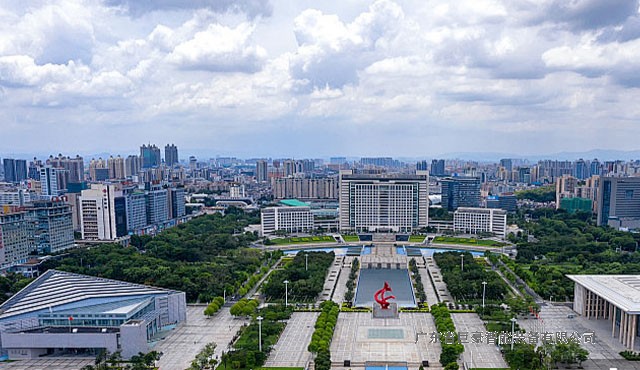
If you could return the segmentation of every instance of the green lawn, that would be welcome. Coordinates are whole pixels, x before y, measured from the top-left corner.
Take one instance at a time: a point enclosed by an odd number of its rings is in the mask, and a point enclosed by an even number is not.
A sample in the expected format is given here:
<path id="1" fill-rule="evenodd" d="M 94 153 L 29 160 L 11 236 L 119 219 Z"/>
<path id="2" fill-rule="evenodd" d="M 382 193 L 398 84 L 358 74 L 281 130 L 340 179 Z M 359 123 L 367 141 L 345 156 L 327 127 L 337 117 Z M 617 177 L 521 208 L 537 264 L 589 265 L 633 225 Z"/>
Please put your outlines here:
<path id="1" fill-rule="evenodd" d="M 506 243 L 498 242 L 491 240 L 487 240 L 471 238 L 465 238 L 451 237 L 439 236 L 433 239 L 433 243 L 451 244 L 474 245 L 492 247 L 500 247 L 506 245 Z"/>
<path id="2" fill-rule="evenodd" d="M 421 235 L 410 235 L 409 238 L 409 242 L 417 243 L 421 243 L 424 242 L 425 238 L 425 236 Z"/>
<path id="3" fill-rule="evenodd" d="M 271 243 L 278 245 L 296 244 L 315 243 L 320 243 L 335 242 L 334 238 L 330 236 L 315 236 L 311 237 L 295 237 L 285 238 L 271 239 Z"/>
<path id="4" fill-rule="evenodd" d="M 304 370 L 304 368 L 302 367 L 261 367 L 256 370 Z"/>
<path id="5" fill-rule="evenodd" d="M 359 235 L 345 235 L 343 234 L 342 236 L 345 242 L 359 242 L 360 240 L 358 236 Z"/>

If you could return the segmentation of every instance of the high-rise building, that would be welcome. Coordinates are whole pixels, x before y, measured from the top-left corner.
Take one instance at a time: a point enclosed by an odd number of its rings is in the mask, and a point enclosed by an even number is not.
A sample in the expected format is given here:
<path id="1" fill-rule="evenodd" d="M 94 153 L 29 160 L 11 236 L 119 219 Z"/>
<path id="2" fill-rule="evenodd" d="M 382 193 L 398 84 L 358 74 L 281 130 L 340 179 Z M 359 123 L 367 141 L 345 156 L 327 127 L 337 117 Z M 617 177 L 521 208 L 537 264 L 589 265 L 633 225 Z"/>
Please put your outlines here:
<path id="1" fill-rule="evenodd" d="M 575 177 L 580 180 L 583 180 L 591 176 L 590 172 L 589 171 L 590 169 L 588 163 L 586 162 L 581 158 L 575 162 Z"/>
<path id="2" fill-rule="evenodd" d="M 531 184 L 532 182 L 531 173 L 531 169 L 528 167 L 520 167 L 519 169 L 518 167 L 518 172 L 519 182 L 521 182 L 527 184 Z"/>
<path id="3" fill-rule="evenodd" d="M 425 160 L 423 160 L 416 163 L 416 170 L 419 171 L 427 171 L 429 170 L 428 166 L 428 162 Z"/>
<path id="4" fill-rule="evenodd" d="M 262 235 L 266 235 L 271 234 L 277 231 L 285 231 L 289 233 L 308 232 L 314 229 L 314 219 L 309 207 L 303 206 L 293 206 L 291 207 L 267 207 L 261 210 L 261 231 Z"/>
<path id="5" fill-rule="evenodd" d="M 453 225 L 455 231 L 472 234 L 485 233 L 491 233 L 503 238 L 506 236 L 507 224 L 507 211 L 500 209 L 470 208 L 465 207 L 459 207 L 454 213 L 454 218 Z"/>
<path id="6" fill-rule="evenodd" d="M 151 185 L 149 190 L 146 193 L 146 203 L 147 225 L 153 225 L 162 224 L 168 220 L 168 199 L 167 190 L 158 185 Z"/>
<path id="7" fill-rule="evenodd" d="M 155 145 L 148 144 L 148 146 L 143 144 L 140 148 L 141 167 L 144 169 L 160 166 L 161 162 L 161 156 L 160 149 Z"/>
<path id="8" fill-rule="evenodd" d="M 179 163 L 178 150 L 177 146 L 173 144 L 169 145 L 168 143 L 165 147 L 165 165 L 169 167 L 171 167 Z"/>
<path id="9" fill-rule="evenodd" d="M 186 212 L 185 207 L 185 190 L 181 187 L 173 188 L 167 189 L 168 201 L 168 218 L 173 219 L 179 218 L 185 216 Z"/>
<path id="10" fill-rule="evenodd" d="M 442 159 L 433 159 L 431 163 L 431 169 L 430 174 L 436 176 L 444 176 L 445 174 L 445 161 Z"/>
<path id="11" fill-rule="evenodd" d="M 4 177 L 6 182 L 19 182 L 27 179 L 27 164 L 26 160 L 16 159 L 4 158 L 3 162 L 4 172 Z"/>
<path id="12" fill-rule="evenodd" d="M 513 169 L 513 163 L 512 159 L 508 158 L 506 158 L 500 160 L 500 166 L 504 168 L 510 174 Z"/>
<path id="13" fill-rule="evenodd" d="M 285 160 L 283 164 L 284 170 L 284 176 L 287 177 L 292 176 L 296 173 L 295 168 L 295 162 L 292 160 Z"/>
<path id="14" fill-rule="evenodd" d="M 428 172 L 417 171 L 415 175 L 355 175 L 350 171 L 341 171 L 340 176 L 339 209 L 339 217 L 340 229 L 344 231 L 367 232 L 385 231 L 406 232 L 428 226 Z"/>
<path id="15" fill-rule="evenodd" d="M 140 166 L 140 158 L 136 155 L 129 155 L 125 160 L 125 177 L 128 177 L 137 176 L 140 171 L 141 167 Z"/>
<path id="16" fill-rule="evenodd" d="M 497 196 L 488 196 L 486 200 L 486 208 L 497 209 L 502 209 L 508 212 L 517 212 L 517 197 L 512 193 L 509 194 L 504 194 Z"/>
<path id="17" fill-rule="evenodd" d="M 33 179 L 39 181 L 40 179 L 40 168 L 43 165 L 41 160 L 37 160 L 34 156 L 33 162 L 32 160 L 29 164 L 28 170 L 28 174 L 27 175 L 29 179 Z"/>
<path id="18" fill-rule="evenodd" d="M 601 177 L 597 197 L 597 210 L 598 214 L 597 221 L 597 225 L 607 225 L 612 218 L 629 223 L 640 220 L 640 177 Z"/>
<path id="19" fill-rule="evenodd" d="M 65 202 L 65 199 L 55 200 L 35 201 L 27 209 L 27 217 L 33 224 L 33 231 L 34 243 L 39 253 L 55 253 L 73 247 L 74 241 L 74 236 L 71 206 Z"/>
<path id="20" fill-rule="evenodd" d="M 590 162 L 590 171 L 589 171 L 591 175 L 602 175 L 602 170 L 601 163 L 596 159 L 594 159 L 594 160 Z"/>
<path id="21" fill-rule="evenodd" d="M 442 194 L 442 208 L 452 211 L 456 210 L 459 207 L 468 207 L 477 208 L 480 204 L 480 179 L 475 177 L 451 177 L 443 179 L 441 182 Z"/>
<path id="22" fill-rule="evenodd" d="M 33 224 L 26 218 L 26 212 L 17 212 L 3 213 L 0 210 L 0 267 L 5 268 L 18 263 L 26 262 L 29 255 L 35 248 L 33 241 Z"/>
<path id="23" fill-rule="evenodd" d="M 570 175 L 563 175 L 557 179 L 556 184 L 556 209 L 560 209 L 561 201 L 564 198 L 571 198 L 575 197 L 576 189 L 578 185 L 578 179 Z"/>
<path id="24" fill-rule="evenodd" d="M 268 181 L 268 164 L 266 160 L 258 160 L 256 163 L 256 178 L 257 182 L 264 182 Z"/>
<path id="25" fill-rule="evenodd" d="M 127 231 L 134 234 L 143 229 L 147 226 L 146 199 L 145 191 L 138 189 L 135 187 L 127 188 L 123 190 L 126 201 L 126 211 Z"/>
<path id="26" fill-rule="evenodd" d="M 62 169 L 67 171 L 66 182 L 71 183 L 79 183 L 84 181 L 84 163 L 83 158 L 78 155 L 74 158 L 63 156 L 59 153 L 57 157 L 50 156 L 45 163 L 54 167 L 58 169 Z"/>
<path id="27" fill-rule="evenodd" d="M 82 190 L 80 199 L 81 211 L 81 224 L 82 238 L 88 240 L 114 240 L 119 236 L 117 232 L 116 207 L 116 198 L 122 197 L 122 191 L 118 189 L 116 185 L 110 184 L 91 184 L 91 189 Z"/>
<path id="28" fill-rule="evenodd" d="M 108 178 L 108 173 L 107 162 L 100 158 L 98 160 L 92 159 L 89 164 L 89 176 L 92 181 L 103 181 Z M 104 176 L 105 171 L 98 171 L 100 170 L 106 170 L 106 176 Z"/>
<path id="29" fill-rule="evenodd" d="M 0 191 L 0 206 L 5 205 L 15 206 L 22 207 L 27 203 L 31 201 L 31 197 L 30 192 L 24 189 L 17 189 L 12 191 Z"/>
<path id="30" fill-rule="evenodd" d="M 40 168 L 41 190 L 42 195 L 51 197 L 59 195 L 59 189 L 58 182 L 59 178 L 58 173 L 58 169 L 49 165 L 47 165 Z"/>
<path id="31" fill-rule="evenodd" d="M 117 157 L 110 157 L 107 161 L 107 165 L 109 172 L 109 179 L 125 179 L 126 177 L 125 164 L 125 160 L 118 155 Z"/>
<path id="32" fill-rule="evenodd" d="M 315 179 L 287 177 L 289 178 L 272 178 L 272 190 L 273 194 L 276 199 L 288 199 L 292 198 L 311 199 L 338 199 L 338 180 L 335 178 L 313 178 Z"/>

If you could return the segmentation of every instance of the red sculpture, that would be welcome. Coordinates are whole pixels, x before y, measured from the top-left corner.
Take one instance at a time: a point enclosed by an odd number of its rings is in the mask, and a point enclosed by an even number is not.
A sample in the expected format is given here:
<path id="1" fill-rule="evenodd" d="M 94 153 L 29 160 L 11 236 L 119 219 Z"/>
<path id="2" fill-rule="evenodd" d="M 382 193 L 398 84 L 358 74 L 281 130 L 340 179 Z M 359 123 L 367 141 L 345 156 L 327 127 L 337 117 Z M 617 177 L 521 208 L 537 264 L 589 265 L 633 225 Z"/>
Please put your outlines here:
<path id="1" fill-rule="evenodd" d="M 390 303 L 386 301 L 390 299 L 395 299 L 395 296 L 391 295 L 386 297 L 383 295 L 387 292 L 391 292 L 392 290 L 388 283 L 388 282 L 385 281 L 383 288 L 377 291 L 374 295 L 374 300 L 380 305 L 382 309 L 388 309 Z"/>

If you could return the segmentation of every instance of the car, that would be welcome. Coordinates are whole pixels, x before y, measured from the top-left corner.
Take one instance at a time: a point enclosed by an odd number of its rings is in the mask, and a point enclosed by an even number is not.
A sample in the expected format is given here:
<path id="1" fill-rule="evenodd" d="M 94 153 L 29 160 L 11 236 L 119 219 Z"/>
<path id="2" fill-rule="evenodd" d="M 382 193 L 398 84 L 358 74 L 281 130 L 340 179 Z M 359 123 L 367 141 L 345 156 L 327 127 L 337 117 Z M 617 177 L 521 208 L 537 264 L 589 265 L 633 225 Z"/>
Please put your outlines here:
<path id="1" fill-rule="evenodd" d="M 571 319 L 575 318 L 575 315 L 571 314 L 570 314 L 566 316 L 568 317 L 567 318 Z"/>

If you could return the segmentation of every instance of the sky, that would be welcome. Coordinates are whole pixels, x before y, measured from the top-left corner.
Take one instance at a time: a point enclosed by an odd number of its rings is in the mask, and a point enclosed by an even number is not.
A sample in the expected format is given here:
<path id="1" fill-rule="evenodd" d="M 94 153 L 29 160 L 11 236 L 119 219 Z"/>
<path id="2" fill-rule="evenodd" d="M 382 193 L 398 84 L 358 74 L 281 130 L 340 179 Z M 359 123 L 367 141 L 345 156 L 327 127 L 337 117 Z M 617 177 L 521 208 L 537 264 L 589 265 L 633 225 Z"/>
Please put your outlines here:
<path id="1" fill-rule="evenodd" d="M 637 150 L 640 127 L 640 26 L 639 1 L 619 0 L 344 0 L 336 1 L 276 0 L 2 0 L 0 10 L 0 153 L 136 153 L 142 143 L 177 144 L 182 155 L 190 152 L 247 157 L 268 156 L 318 157 L 335 155 L 417 157 L 456 152 L 547 153 L 598 149 Z"/>

